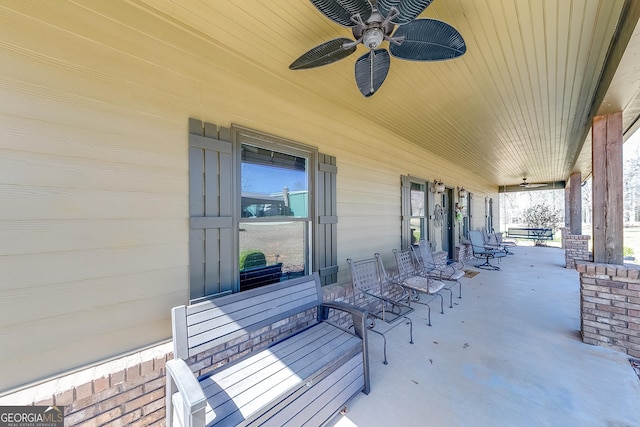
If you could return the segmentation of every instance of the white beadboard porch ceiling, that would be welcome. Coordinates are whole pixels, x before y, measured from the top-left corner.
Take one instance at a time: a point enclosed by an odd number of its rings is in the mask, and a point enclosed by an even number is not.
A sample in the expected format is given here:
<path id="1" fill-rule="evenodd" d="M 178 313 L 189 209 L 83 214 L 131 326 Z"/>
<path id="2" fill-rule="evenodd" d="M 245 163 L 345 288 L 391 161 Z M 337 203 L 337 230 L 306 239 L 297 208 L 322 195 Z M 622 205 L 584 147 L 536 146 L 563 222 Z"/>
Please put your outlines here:
<path id="1" fill-rule="evenodd" d="M 640 7 L 638 0 L 436 0 L 420 16 L 442 20 L 456 27 L 466 41 L 467 53 L 460 58 L 442 62 L 418 63 L 392 58 L 390 72 L 380 90 L 369 99 L 359 93 L 354 80 L 354 63 L 366 50 L 362 45 L 347 59 L 323 67 L 291 72 L 287 66 L 301 54 L 321 43 L 337 37 L 352 38 L 351 31 L 328 20 L 307 0 L 132 0 L 165 15 L 167 19 L 202 34 L 216 46 L 233 56 L 237 73 L 265 86 L 276 84 L 303 102 L 316 96 L 364 117 L 396 134 L 486 178 L 497 186 L 516 185 L 526 176 L 529 182 L 565 181 L 572 172 L 589 173 L 591 165 L 589 130 L 591 115 L 623 110 L 625 139 L 636 129 L 640 110 L 640 37 L 636 28 Z"/>

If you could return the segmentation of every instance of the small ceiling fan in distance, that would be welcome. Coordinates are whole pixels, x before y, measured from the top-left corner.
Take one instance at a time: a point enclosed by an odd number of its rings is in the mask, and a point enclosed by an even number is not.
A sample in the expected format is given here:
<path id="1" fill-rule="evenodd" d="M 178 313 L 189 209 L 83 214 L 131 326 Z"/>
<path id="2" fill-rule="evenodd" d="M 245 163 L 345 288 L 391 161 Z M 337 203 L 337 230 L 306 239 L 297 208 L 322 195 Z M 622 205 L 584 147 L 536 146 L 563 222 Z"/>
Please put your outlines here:
<path id="1" fill-rule="evenodd" d="M 456 58 L 466 53 L 466 44 L 458 31 L 447 23 L 432 19 L 416 19 L 434 0 L 310 0 L 315 7 L 328 18 L 338 24 L 352 29 L 354 40 L 342 37 L 334 39 L 319 45 L 303 54 L 288 67 L 292 70 L 309 69 L 329 64 L 345 58 L 355 52 L 359 44 L 363 44 L 369 51 L 357 60 L 355 66 L 355 78 L 359 91 L 366 97 L 373 95 L 381 86 L 389 72 L 390 64 L 390 55 L 400 59 L 412 61 L 437 61 Z M 385 41 L 389 42 L 389 50 L 380 46 Z"/>
<path id="2" fill-rule="evenodd" d="M 523 182 L 519 184 L 520 187 L 527 188 L 534 188 L 543 187 L 549 185 L 546 183 L 528 183 L 526 177 L 523 177 Z"/>

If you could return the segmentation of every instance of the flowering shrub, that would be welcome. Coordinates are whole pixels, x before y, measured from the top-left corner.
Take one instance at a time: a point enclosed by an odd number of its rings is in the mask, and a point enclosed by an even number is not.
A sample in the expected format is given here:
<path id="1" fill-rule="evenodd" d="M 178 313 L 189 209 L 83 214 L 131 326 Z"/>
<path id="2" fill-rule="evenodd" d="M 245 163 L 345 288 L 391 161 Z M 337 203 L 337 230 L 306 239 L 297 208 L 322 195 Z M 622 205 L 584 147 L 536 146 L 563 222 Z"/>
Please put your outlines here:
<path id="1" fill-rule="evenodd" d="M 522 216 L 524 222 L 527 227 L 538 228 L 550 228 L 555 232 L 556 232 L 563 220 L 562 213 L 557 209 L 545 204 L 538 204 L 524 210 Z"/>

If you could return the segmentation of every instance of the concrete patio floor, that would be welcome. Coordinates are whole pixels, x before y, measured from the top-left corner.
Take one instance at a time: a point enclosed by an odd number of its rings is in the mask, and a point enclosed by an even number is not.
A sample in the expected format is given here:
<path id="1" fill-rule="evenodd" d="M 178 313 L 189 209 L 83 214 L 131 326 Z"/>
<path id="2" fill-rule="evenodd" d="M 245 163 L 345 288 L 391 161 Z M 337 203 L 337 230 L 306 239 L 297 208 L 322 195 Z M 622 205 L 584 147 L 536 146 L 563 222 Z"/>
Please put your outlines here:
<path id="1" fill-rule="evenodd" d="M 481 271 L 476 277 L 463 279 L 463 299 L 454 298 L 454 309 L 446 308 L 443 316 L 432 302 L 432 328 L 426 325 L 426 308 L 418 305 L 410 316 L 414 324 L 414 346 L 408 343 L 408 326 L 400 325 L 388 334 L 388 366 L 382 365 L 382 339 L 370 333 L 371 394 L 358 394 L 349 404 L 347 412 L 334 421 L 338 427 L 412 426 L 640 426 L 640 382 L 625 354 L 600 347 L 583 344 L 580 339 L 579 280 L 577 271 L 564 269 L 564 251 L 558 248 L 521 246 L 514 249 L 515 255 L 509 256 L 500 263 L 501 271 Z"/>

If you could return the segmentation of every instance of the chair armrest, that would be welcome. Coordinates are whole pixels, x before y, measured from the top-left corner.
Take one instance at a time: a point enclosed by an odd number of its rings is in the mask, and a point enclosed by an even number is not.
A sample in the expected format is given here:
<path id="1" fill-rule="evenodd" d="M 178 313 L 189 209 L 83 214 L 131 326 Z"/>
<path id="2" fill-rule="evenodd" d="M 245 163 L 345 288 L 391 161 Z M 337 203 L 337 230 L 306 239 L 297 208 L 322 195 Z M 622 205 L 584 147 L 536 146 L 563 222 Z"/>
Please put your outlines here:
<path id="1" fill-rule="evenodd" d="M 455 273 L 456 269 L 451 265 L 447 265 L 442 268 L 438 270 L 440 272 L 440 276 L 438 277 L 440 280 L 449 278 Z"/>
<path id="2" fill-rule="evenodd" d="M 448 262 L 447 267 L 451 267 L 455 270 L 463 270 L 465 266 L 464 262 L 462 261 L 457 261 L 450 259 L 448 259 L 447 262 Z"/>
<path id="3" fill-rule="evenodd" d="M 445 274 L 443 269 L 439 268 L 434 268 L 429 270 L 424 274 L 423 275 L 428 278 L 434 278 L 439 280 L 443 280 L 442 279 Z"/>
<path id="4" fill-rule="evenodd" d="M 167 425 L 170 425 L 173 417 L 172 410 L 172 396 L 175 391 L 179 392 L 182 399 L 184 412 L 181 417 L 186 426 L 196 425 L 200 425 L 204 426 L 204 414 L 206 406 L 206 398 L 203 391 L 190 368 L 183 359 L 178 358 L 170 360 L 166 362 L 167 379 Z"/>

